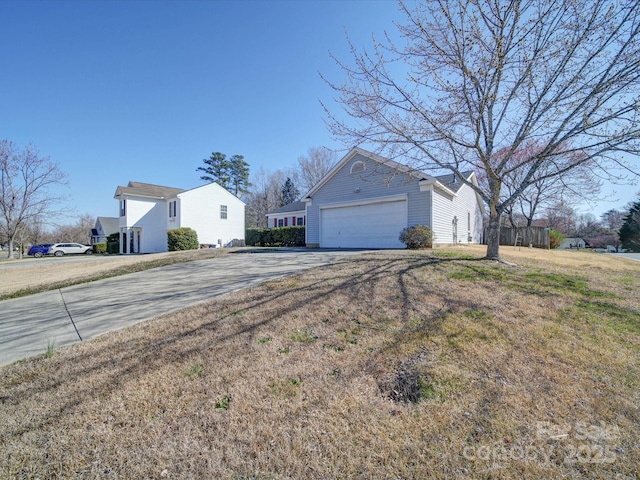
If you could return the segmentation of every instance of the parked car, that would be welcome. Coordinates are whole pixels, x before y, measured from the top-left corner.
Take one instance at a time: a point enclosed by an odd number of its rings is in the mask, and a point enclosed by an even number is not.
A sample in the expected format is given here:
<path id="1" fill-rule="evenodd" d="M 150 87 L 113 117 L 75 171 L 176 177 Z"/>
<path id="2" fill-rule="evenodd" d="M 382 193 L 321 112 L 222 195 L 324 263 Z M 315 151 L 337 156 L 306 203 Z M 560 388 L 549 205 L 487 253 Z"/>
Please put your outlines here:
<path id="1" fill-rule="evenodd" d="M 59 257 L 68 254 L 93 254 L 93 247 L 76 243 L 59 243 L 51 246 L 48 251 L 48 255 L 53 255 Z"/>
<path id="2" fill-rule="evenodd" d="M 28 251 L 28 255 L 32 255 L 37 258 L 39 258 L 43 256 L 44 255 L 48 254 L 49 249 L 53 244 L 47 243 L 49 244 L 36 244 L 32 245 Z"/>

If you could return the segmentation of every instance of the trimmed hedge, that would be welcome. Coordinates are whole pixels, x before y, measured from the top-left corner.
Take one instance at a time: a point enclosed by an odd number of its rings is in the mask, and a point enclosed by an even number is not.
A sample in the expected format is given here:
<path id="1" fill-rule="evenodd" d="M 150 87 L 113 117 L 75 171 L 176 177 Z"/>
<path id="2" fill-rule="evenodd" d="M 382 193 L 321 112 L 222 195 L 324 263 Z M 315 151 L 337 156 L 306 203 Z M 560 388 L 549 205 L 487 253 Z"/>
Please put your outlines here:
<path id="1" fill-rule="evenodd" d="M 119 252 L 119 242 L 107 242 L 107 253 L 112 254 L 118 254 Z"/>
<path id="2" fill-rule="evenodd" d="M 168 251 L 178 251 L 199 249 L 200 245 L 198 241 L 196 230 L 186 227 L 173 229 L 167 232 L 168 242 Z"/>
<path id="3" fill-rule="evenodd" d="M 263 247 L 284 246 L 297 246 L 302 247 L 306 245 L 305 238 L 305 226 L 293 226 L 291 227 L 265 228 L 251 228 L 246 230 L 245 240 L 246 246 L 259 246 Z"/>
<path id="4" fill-rule="evenodd" d="M 107 252 L 107 243 L 105 242 L 101 242 L 93 244 L 93 252 L 96 254 L 103 254 Z"/>

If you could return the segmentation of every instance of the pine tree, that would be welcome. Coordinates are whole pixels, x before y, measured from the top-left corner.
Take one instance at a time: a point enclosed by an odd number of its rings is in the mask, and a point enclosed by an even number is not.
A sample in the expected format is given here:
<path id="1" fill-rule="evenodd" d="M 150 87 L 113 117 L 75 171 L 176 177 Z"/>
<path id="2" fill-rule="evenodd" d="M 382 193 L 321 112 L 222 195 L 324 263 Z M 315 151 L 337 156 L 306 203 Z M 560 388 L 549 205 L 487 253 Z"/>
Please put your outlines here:
<path id="1" fill-rule="evenodd" d="M 210 183 L 216 183 L 228 190 L 231 182 L 231 177 L 230 173 L 231 169 L 231 164 L 224 153 L 217 152 L 213 152 L 209 158 L 202 160 L 207 165 L 204 167 L 200 167 L 196 170 L 206 172 L 206 175 L 201 176 L 200 179 Z"/>
<path id="2" fill-rule="evenodd" d="M 619 231 L 620 240 L 624 248 L 626 248 L 634 252 L 640 252 L 640 201 L 633 204 L 628 214 L 625 218 L 622 226 Z"/>
<path id="3" fill-rule="evenodd" d="M 249 181 L 249 164 L 245 161 L 243 155 L 235 155 L 231 156 L 230 163 L 229 174 L 230 178 L 231 190 L 237 197 L 249 191 L 248 189 L 251 185 Z"/>
<path id="4" fill-rule="evenodd" d="M 281 206 L 288 205 L 296 201 L 300 195 L 299 191 L 289 176 L 287 178 L 282 188 L 281 202 Z"/>

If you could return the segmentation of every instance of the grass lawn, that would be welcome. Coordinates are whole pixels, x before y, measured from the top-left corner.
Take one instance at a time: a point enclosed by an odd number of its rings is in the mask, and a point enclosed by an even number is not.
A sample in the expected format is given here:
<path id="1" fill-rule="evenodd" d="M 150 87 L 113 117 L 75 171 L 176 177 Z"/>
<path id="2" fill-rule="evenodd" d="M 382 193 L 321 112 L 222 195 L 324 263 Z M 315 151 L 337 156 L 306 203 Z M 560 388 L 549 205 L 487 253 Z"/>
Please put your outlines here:
<path id="1" fill-rule="evenodd" d="M 221 478 L 225 479 L 344 478 L 380 479 L 525 478 L 637 478 L 640 458 L 640 263 L 582 252 L 560 253 L 524 249 L 506 256 L 517 268 L 480 259 L 483 250 L 468 248 L 419 252 L 400 251 L 368 253 L 324 267 L 309 270 L 38 357 L 0 369 L 0 478 Z"/>

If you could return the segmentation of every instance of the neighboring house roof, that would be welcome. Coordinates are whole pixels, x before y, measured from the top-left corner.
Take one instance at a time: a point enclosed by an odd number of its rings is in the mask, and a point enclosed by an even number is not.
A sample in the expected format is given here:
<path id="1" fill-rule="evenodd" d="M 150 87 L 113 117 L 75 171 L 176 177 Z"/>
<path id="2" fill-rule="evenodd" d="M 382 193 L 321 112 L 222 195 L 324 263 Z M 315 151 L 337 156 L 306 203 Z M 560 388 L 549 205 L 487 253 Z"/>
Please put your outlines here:
<path id="1" fill-rule="evenodd" d="M 296 212 L 303 211 L 305 210 L 306 206 L 305 202 L 298 201 L 281 207 L 267 214 L 268 215 Z"/>
<path id="2" fill-rule="evenodd" d="M 185 191 L 184 189 L 149 184 L 138 182 L 130 181 L 126 187 L 118 185 L 114 198 L 117 198 L 124 194 L 156 198 L 169 198 Z"/>
<path id="3" fill-rule="evenodd" d="M 96 227 L 100 224 L 103 232 L 107 235 L 119 232 L 119 219 L 114 217 L 98 217 L 96 223 Z"/>

